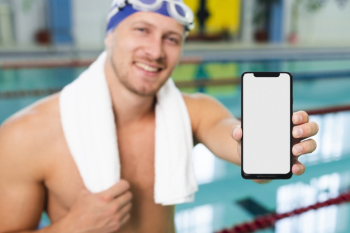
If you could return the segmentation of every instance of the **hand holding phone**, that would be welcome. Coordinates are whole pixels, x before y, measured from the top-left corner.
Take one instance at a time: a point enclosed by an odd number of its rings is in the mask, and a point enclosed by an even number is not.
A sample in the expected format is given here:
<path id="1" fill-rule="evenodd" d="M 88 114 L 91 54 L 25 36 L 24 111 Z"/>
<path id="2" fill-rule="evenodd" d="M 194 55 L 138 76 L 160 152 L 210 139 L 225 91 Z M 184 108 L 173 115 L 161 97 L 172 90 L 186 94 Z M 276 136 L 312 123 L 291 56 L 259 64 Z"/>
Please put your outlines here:
<path id="1" fill-rule="evenodd" d="M 315 140 L 306 138 L 316 135 L 319 131 L 319 127 L 316 122 L 310 121 L 309 123 L 309 115 L 304 111 L 298 111 L 293 114 L 291 120 L 291 133 L 292 143 L 293 147 L 290 147 L 291 153 L 291 169 L 290 173 L 292 173 L 295 175 L 302 175 L 305 171 L 305 166 L 298 161 L 299 156 L 312 152 L 316 149 L 317 145 Z M 282 174 L 282 178 L 280 174 L 279 174 L 274 177 L 257 177 L 258 174 L 244 174 L 244 170 L 243 166 L 244 162 L 243 143 L 243 138 L 242 136 L 248 133 L 244 130 L 243 134 L 243 127 L 238 126 L 233 128 L 232 135 L 233 139 L 237 142 L 237 155 L 241 158 L 242 166 L 242 176 L 247 179 L 256 179 L 255 181 L 259 183 L 264 183 L 270 179 L 287 178 L 285 174 Z M 276 135 L 270 134 L 271 138 L 266 139 L 267 143 L 272 147 L 278 146 L 276 139 Z M 279 74 L 273 73 L 254 73 L 258 78 L 265 77 L 277 76 Z M 244 75 L 250 73 L 244 73 L 242 77 L 242 126 L 244 122 L 243 117 L 243 101 L 244 83 L 243 79 Z M 291 107 L 290 111 L 292 111 L 293 101 L 292 91 L 293 87 L 291 82 L 290 96 L 291 100 Z M 272 119 L 278 115 L 272 115 L 273 111 L 268 113 L 267 119 L 271 115 Z M 265 159 L 263 158 L 258 158 L 254 163 L 259 163 L 259 159 Z M 264 91 L 262 86 L 256 89 L 261 89 L 261 91 Z M 275 161 L 271 163 L 275 165 Z M 267 88 L 266 89 L 271 91 L 271 89 Z M 292 78 L 290 74 L 284 73 L 290 75 L 291 79 Z"/>
<path id="2" fill-rule="evenodd" d="M 292 75 L 288 73 L 270 72 L 263 72 L 253 73 L 249 72 L 242 75 L 242 80 L 241 84 L 242 90 L 241 108 L 242 126 L 243 135 L 241 144 L 242 172 L 242 177 L 246 179 L 289 179 L 292 175 L 292 129 L 293 125 L 292 120 L 293 88 Z"/>

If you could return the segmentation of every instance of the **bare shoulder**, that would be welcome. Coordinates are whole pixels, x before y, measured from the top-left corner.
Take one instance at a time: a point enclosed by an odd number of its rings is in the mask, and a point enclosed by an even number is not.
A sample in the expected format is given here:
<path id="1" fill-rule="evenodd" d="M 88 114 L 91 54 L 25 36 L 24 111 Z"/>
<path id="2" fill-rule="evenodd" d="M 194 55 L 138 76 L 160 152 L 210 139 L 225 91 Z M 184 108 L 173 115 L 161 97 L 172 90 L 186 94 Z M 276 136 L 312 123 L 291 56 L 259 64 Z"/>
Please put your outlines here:
<path id="1" fill-rule="evenodd" d="M 58 94 L 45 98 L 22 110 L 12 116 L 1 125 L 0 130 L 0 213 L 0 232 L 11 232 L 26 229 L 36 230 L 42 212 L 45 207 L 46 191 L 44 185 L 46 177 L 52 167 L 52 163 L 49 156 L 52 151 L 52 145 L 55 145 L 54 141 L 59 137 L 60 124 Z"/>
<path id="2" fill-rule="evenodd" d="M 189 93 L 181 93 L 184 99 L 186 104 L 191 103 L 195 103 L 195 101 L 198 105 L 198 102 L 209 101 L 215 101 L 213 102 L 217 101 L 212 97 L 208 95 L 201 93 L 187 94 Z"/>
<path id="3" fill-rule="evenodd" d="M 208 95 L 200 93 L 190 94 L 186 94 L 182 93 L 183 98 L 185 102 L 190 118 L 191 119 L 192 131 L 196 134 L 199 129 L 207 126 L 208 125 L 213 124 L 218 121 L 227 118 L 233 118 L 232 114 L 216 99 Z"/>
<path id="4" fill-rule="evenodd" d="M 16 165 L 25 164 L 28 166 L 23 166 L 23 173 L 28 169 L 33 169 L 34 173 L 38 173 L 41 169 L 37 170 L 40 163 L 37 162 L 39 158 L 45 150 L 47 151 L 50 144 L 49 142 L 55 140 L 60 129 L 59 102 L 59 93 L 45 98 L 14 114 L 1 125 L 0 130 L 0 165 L 4 159 L 8 163 L 12 162 Z M 40 176 L 43 174 L 38 174 L 36 175 Z"/>
<path id="5" fill-rule="evenodd" d="M 232 116 L 231 114 L 219 101 L 212 97 L 208 95 L 200 93 L 190 94 L 188 94 L 182 93 L 182 95 L 190 115 L 191 119 L 203 115 L 203 113 L 211 115 L 216 115 L 220 117 L 223 115 L 228 116 L 226 117 Z"/>
<path id="6" fill-rule="evenodd" d="M 23 109 L 14 114 L 10 117 L 1 125 L 0 129 L 0 133 L 6 132 L 7 133 L 21 133 L 19 134 L 28 133 L 34 133 L 38 131 L 38 130 L 42 132 L 48 129 L 45 126 L 51 125 L 56 122 L 59 118 L 59 93 L 58 93 L 42 99 Z M 35 131 L 33 132 L 33 128 Z"/>

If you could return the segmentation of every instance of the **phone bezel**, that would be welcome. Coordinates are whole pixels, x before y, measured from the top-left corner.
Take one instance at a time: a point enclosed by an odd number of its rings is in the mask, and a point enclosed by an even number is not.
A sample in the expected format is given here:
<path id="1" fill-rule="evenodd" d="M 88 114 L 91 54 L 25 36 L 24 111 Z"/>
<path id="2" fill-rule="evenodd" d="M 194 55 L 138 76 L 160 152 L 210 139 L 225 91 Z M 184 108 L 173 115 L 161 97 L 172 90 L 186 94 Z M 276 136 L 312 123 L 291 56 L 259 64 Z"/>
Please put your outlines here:
<path id="1" fill-rule="evenodd" d="M 292 172 L 293 159 L 292 148 L 293 139 L 292 132 L 293 124 L 292 120 L 293 110 L 293 77 L 291 73 L 287 72 L 244 72 L 241 77 L 241 126 L 242 130 L 241 149 L 241 174 L 244 179 L 265 179 L 269 180 L 276 179 L 289 179 L 291 178 L 293 173 Z M 243 112 L 243 92 L 244 76 L 247 74 L 252 74 L 256 77 L 266 77 L 277 78 L 282 74 L 288 74 L 290 78 L 290 170 L 288 173 L 284 174 L 248 174 L 244 172 L 243 167 L 244 159 L 243 152 L 244 134 L 243 123 L 244 119 Z"/>

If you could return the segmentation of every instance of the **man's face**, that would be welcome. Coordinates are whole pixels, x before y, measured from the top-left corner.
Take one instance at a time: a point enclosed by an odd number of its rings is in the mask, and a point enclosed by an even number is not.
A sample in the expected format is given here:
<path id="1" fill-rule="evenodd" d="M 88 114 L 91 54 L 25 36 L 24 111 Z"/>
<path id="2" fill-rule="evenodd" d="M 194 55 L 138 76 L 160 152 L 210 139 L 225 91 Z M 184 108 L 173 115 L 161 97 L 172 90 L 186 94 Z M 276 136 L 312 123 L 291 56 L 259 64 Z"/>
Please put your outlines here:
<path id="1" fill-rule="evenodd" d="M 108 35 L 105 41 L 108 53 L 108 59 L 116 77 L 128 90 L 139 95 L 146 96 L 151 96 L 157 93 L 157 92 L 170 76 L 175 68 L 181 56 L 184 33 L 184 27 L 174 19 L 154 12 L 138 12 L 131 15 L 122 21 L 113 32 Z"/>

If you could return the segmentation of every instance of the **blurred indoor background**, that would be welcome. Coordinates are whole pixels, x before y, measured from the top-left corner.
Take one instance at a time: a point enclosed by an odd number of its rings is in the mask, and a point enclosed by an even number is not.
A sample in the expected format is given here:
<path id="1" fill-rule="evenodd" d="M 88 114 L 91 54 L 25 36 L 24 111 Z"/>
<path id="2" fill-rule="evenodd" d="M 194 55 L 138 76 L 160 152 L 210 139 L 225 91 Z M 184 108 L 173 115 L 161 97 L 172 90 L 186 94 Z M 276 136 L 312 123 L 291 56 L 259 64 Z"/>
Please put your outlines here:
<path id="1" fill-rule="evenodd" d="M 178 87 L 184 92 L 192 93 L 199 92 L 207 93 L 222 102 L 236 117 L 240 118 L 240 75 L 247 71 L 288 71 L 294 75 L 294 111 L 305 110 L 311 115 L 310 119 L 317 122 L 320 127 L 319 134 L 314 138 L 318 145 L 317 151 L 301 158 L 307 168 L 305 174 L 299 177 L 293 176 L 291 180 L 275 181 L 265 185 L 259 185 L 241 178 L 240 168 L 217 159 L 202 144 L 194 148 L 194 156 L 197 179 L 200 185 L 195 202 L 176 206 L 175 220 L 178 233 L 208 233 L 221 230 L 251 220 L 260 215 L 274 212 L 283 213 L 333 198 L 350 190 L 350 0 L 184 0 L 196 14 L 196 28 L 190 34 L 184 47 L 183 57 L 173 76 Z M 0 0 L 0 123 L 19 110 L 50 94 L 60 91 L 62 87 L 74 80 L 103 51 L 107 15 L 112 0 Z M 278 221 L 274 227 L 259 232 L 299 233 L 308 232 L 350 232 L 350 204 L 341 204 L 314 210 Z M 44 212 L 40 228 L 51 223 Z"/>

